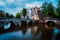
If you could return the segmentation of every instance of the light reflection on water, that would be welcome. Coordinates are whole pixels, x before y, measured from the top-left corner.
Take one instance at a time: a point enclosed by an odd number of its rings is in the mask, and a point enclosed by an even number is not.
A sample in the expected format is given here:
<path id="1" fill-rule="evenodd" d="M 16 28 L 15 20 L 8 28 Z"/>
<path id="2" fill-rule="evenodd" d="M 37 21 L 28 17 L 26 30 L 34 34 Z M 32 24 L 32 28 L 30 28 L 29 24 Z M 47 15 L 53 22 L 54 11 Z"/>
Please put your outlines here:
<path id="1" fill-rule="evenodd" d="M 53 33 L 56 35 L 56 34 L 60 33 L 60 29 L 55 28 Z"/>
<path id="2" fill-rule="evenodd" d="M 39 26 L 35 26 L 31 27 L 27 27 L 29 28 L 25 27 L 26 28 L 22 27 L 23 28 L 19 30 L 14 32 L 5 33 L 0 35 L 0 40 L 26 40 L 24 39 L 28 40 L 32 40 L 37 39 L 35 40 L 40 40 L 40 35 L 42 34 L 38 33 L 37 32 L 37 27 Z M 9 23 L 7 26 L 10 25 Z M 37 33 L 37 35 L 34 34 Z M 33 32 L 32 33 L 32 31 L 33 31 Z M 25 33 L 24 34 L 24 32 L 25 32 Z"/>
<path id="3" fill-rule="evenodd" d="M 60 29 L 55 28 L 53 32 L 51 31 L 51 33 L 50 33 L 50 30 L 45 30 L 43 26 L 44 26 L 44 24 L 39 24 L 39 25 L 32 25 L 32 26 L 29 26 L 27 27 L 27 26 L 25 26 L 24 27 L 22 26 L 22 28 L 20 30 L 17 31 L 6 33 L 0 35 L 0 40 L 25 40 L 26 39 L 26 40 L 41 40 L 41 36 L 44 35 L 44 37 L 42 37 L 42 39 L 44 39 L 45 40 L 47 38 L 47 40 L 50 40 L 48 36 L 52 35 L 51 38 L 52 38 L 51 40 L 55 40 L 56 39 L 56 35 L 58 35 L 60 33 Z M 7 25 L 5 25 L 5 28 L 8 29 L 10 27 L 10 23 L 8 23 Z M 53 34 L 53 35 L 52 34 Z"/>
<path id="4" fill-rule="evenodd" d="M 4 40 L 7 39 L 5 40 L 13 39 L 11 40 L 16 39 L 33 39 L 34 37 L 34 35 L 32 35 L 31 30 L 30 28 L 29 28 L 26 33 L 27 34 L 23 34 L 22 30 L 14 32 L 12 32 L 0 35 L 0 39 L 3 40 Z"/>
<path id="5" fill-rule="evenodd" d="M 52 40 L 56 40 L 56 38 L 57 37 L 55 36 L 60 35 L 60 29 L 54 28 L 54 30 Z M 60 40 L 60 38 L 59 36 L 58 36 L 59 38 L 57 38 L 59 40 Z"/>
<path id="6" fill-rule="evenodd" d="M 4 26 L 4 29 L 9 29 L 11 24 L 10 23 L 6 23 Z"/>

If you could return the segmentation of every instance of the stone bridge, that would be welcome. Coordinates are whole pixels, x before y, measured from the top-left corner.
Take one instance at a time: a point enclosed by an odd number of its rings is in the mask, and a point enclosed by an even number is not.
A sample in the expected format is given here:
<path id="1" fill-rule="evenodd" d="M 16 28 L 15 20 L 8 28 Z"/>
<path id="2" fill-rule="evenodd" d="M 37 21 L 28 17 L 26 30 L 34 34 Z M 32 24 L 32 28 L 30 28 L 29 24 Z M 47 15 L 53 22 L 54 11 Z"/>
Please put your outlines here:
<path id="1" fill-rule="evenodd" d="M 6 23 L 12 21 L 15 25 L 19 25 L 20 26 L 23 22 L 25 24 L 34 23 L 34 20 L 29 20 L 17 19 L 3 19 L 5 20 L 0 20 L 0 24 L 1 22 Z"/>

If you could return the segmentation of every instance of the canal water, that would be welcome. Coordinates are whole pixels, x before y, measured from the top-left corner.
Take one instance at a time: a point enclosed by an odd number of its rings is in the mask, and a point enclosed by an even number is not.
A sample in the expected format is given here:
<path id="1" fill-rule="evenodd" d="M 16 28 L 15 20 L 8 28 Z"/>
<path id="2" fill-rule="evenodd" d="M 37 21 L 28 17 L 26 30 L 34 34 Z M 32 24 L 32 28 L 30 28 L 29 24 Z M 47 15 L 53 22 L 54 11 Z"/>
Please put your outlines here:
<path id="1" fill-rule="evenodd" d="M 59 29 L 55 27 L 54 28 L 53 30 L 51 26 L 51 28 L 46 28 L 45 25 L 47 24 L 39 24 L 27 25 L 23 25 L 20 27 L 14 25 L 14 23 L 11 27 L 10 25 L 12 25 L 10 23 L 6 23 L 4 26 L 3 30 L 2 31 L 0 27 L 0 40 L 60 40 L 60 29 Z"/>

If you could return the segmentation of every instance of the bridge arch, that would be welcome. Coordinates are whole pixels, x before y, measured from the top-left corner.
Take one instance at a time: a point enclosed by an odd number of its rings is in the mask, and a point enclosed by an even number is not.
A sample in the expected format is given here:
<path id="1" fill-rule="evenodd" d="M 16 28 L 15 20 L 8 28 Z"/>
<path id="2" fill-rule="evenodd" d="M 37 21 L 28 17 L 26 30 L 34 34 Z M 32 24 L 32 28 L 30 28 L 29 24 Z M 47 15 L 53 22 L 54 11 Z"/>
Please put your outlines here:
<path id="1" fill-rule="evenodd" d="M 55 27 L 56 23 L 53 21 L 48 21 L 47 20 L 46 25 L 50 27 Z"/>

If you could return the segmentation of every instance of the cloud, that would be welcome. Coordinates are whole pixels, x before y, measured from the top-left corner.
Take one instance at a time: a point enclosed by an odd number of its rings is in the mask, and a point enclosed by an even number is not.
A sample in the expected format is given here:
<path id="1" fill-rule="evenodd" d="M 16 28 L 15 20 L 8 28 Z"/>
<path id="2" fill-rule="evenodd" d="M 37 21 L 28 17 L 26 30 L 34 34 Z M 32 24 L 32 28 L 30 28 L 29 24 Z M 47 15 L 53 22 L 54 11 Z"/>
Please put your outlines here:
<path id="1" fill-rule="evenodd" d="M 27 0 L 17 0 L 15 1 L 22 2 Z"/>
<path id="2" fill-rule="evenodd" d="M 40 7 L 42 5 L 42 1 L 40 4 L 40 2 L 36 2 L 36 1 L 32 3 L 28 3 L 24 6 L 27 8 L 28 8 L 37 7 L 35 6 Z"/>
<path id="3" fill-rule="evenodd" d="M 23 9 L 19 7 L 14 8 L 16 9 L 7 8 L 6 7 L 5 12 L 7 12 L 14 15 L 15 16 L 17 12 L 21 12 L 19 11 Z"/>
<path id="4" fill-rule="evenodd" d="M 17 13 L 15 12 L 20 12 L 20 11 L 22 7 L 22 6 L 21 2 L 16 1 L 12 0 L 3 0 L 5 1 L 1 0 L 0 1 L 0 10 L 2 10 L 11 14 L 15 15 Z"/>
<path id="5" fill-rule="evenodd" d="M 20 10 L 23 10 L 21 9 L 27 7 L 25 8 L 30 7 L 41 6 L 40 5 L 42 4 L 39 2 L 37 2 L 33 0 L 34 1 L 30 0 L 32 1 L 27 0 L 29 1 L 23 0 L 4 0 L 4 1 L 0 1 L 1 2 L 2 2 L 1 5 L 4 4 L 4 6 L 0 6 L 0 9 L 4 10 L 4 11 L 14 15 L 16 15 L 16 12 L 20 12 Z M 31 6 L 31 5 L 32 5 L 33 6 Z"/>
<path id="6" fill-rule="evenodd" d="M 13 0 L 11 0 L 7 2 L 9 2 L 10 3 L 15 1 Z"/>
<path id="7" fill-rule="evenodd" d="M 15 1 L 13 0 L 4 0 L 8 3 L 13 3 Z"/>
<path id="8" fill-rule="evenodd" d="M 15 12 L 21 12 L 19 11 L 23 8 L 31 8 L 36 6 L 40 7 L 42 4 L 42 3 L 46 1 L 49 2 L 51 0 L 0 0 L 0 10 L 4 10 L 4 11 L 14 15 L 17 13 Z M 55 0 L 51 2 L 55 3 L 54 4 L 57 4 L 54 2 L 57 2 Z"/>
<path id="9" fill-rule="evenodd" d="M 4 2 L 0 0 L 0 6 L 5 5 L 5 2 Z"/>

